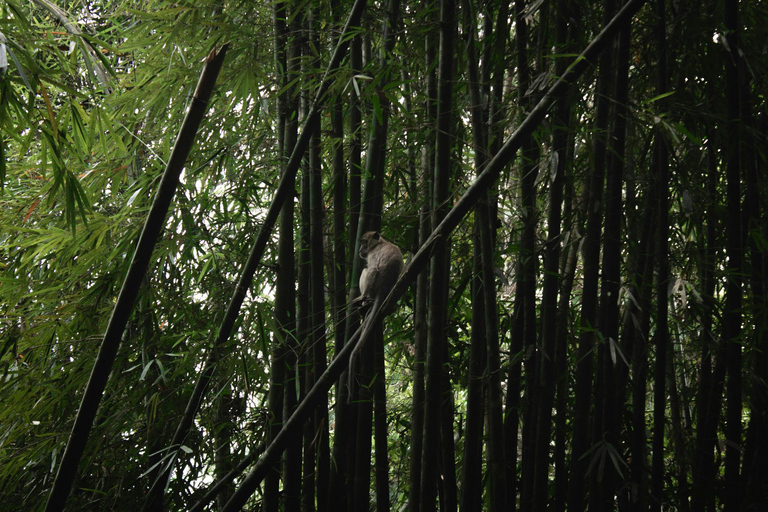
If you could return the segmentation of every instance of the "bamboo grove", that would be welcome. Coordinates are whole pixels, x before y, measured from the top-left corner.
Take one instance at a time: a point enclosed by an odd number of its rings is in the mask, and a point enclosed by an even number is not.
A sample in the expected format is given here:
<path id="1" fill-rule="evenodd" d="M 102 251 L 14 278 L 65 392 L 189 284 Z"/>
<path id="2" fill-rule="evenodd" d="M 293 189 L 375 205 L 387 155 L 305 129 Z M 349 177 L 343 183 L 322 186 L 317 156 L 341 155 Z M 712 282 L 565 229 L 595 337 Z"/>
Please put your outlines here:
<path id="1" fill-rule="evenodd" d="M 7 511 L 113 510 L 408 511 L 758 511 L 768 500 L 768 347 L 766 309 L 766 92 L 768 5 L 764 1 L 618 0 L 270 1 L 7 0 L 0 8 L 0 506 Z M 359 294 L 359 238 L 374 229 L 406 253 L 406 268 L 384 305 L 364 318 L 350 305 Z"/>

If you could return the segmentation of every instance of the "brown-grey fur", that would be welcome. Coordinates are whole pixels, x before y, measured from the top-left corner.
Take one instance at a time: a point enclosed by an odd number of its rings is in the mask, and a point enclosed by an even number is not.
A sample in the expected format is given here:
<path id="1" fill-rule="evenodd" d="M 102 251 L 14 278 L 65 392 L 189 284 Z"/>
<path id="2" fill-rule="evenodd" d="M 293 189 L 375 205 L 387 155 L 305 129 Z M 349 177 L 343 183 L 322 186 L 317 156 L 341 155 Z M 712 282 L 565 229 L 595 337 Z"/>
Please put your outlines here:
<path id="1" fill-rule="evenodd" d="M 393 287 L 403 270 L 403 258 L 402 253 L 398 247 L 385 239 L 376 231 L 368 231 L 361 237 L 359 254 L 362 259 L 366 260 L 366 265 L 361 274 L 359 281 L 359 286 L 361 294 L 361 300 L 363 304 L 380 302 L 384 300 Z"/>

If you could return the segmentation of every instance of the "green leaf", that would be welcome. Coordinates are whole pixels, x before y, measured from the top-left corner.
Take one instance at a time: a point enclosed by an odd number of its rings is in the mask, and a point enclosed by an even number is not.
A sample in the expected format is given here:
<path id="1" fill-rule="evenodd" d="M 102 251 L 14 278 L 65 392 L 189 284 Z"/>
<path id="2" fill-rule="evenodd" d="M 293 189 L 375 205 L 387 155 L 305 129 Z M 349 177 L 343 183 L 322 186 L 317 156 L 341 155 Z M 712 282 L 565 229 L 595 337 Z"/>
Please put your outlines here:
<path id="1" fill-rule="evenodd" d="M 675 94 L 676 91 L 668 91 L 670 92 L 663 93 L 647 100 L 645 100 L 645 103 L 648 104 L 655 102 L 668 97 L 674 94 Z"/>

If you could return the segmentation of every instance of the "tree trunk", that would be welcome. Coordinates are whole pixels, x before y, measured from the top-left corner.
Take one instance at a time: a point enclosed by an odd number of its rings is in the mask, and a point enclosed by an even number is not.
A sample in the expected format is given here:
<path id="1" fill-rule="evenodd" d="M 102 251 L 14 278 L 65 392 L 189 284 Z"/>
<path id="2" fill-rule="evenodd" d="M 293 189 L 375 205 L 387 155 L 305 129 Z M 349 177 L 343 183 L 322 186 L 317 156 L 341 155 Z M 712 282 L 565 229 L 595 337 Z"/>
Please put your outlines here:
<path id="1" fill-rule="evenodd" d="M 656 358 L 654 374 L 654 399 L 652 456 L 651 479 L 651 509 L 660 511 L 664 503 L 663 492 L 665 476 L 664 445 L 666 418 L 666 361 L 669 342 L 668 309 L 669 264 L 668 260 L 669 218 L 669 176 L 668 151 L 661 131 L 657 129 L 655 134 L 654 153 L 654 167 L 657 178 L 658 216 L 657 226 L 658 231 L 657 252 L 658 269 L 656 302 L 657 310 L 655 341 L 656 349 Z M 657 70 L 657 94 L 664 94 L 667 88 L 665 26 L 664 1 L 657 2 L 658 24 L 657 34 L 659 46 L 659 62 Z"/>
<path id="2" fill-rule="evenodd" d="M 480 224 L 481 264 L 485 309 L 487 365 L 488 377 L 485 381 L 488 399 L 488 441 L 486 451 L 490 477 L 490 507 L 494 510 L 507 510 L 510 505 L 509 491 L 506 484 L 507 474 L 504 419 L 503 414 L 503 395 L 501 390 L 502 372 L 500 354 L 500 339 L 494 259 L 497 236 L 495 230 L 497 205 L 495 197 L 491 200 L 491 194 L 487 192 L 478 202 L 477 209 Z M 491 89 L 491 78 L 487 76 L 482 80 L 491 103 L 488 107 L 489 117 L 484 139 L 479 141 L 481 153 L 487 148 L 488 154 L 495 154 L 498 143 L 497 133 L 500 129 L 500 124 L 495 115 L 499 110 L 503 92 L 504 62 L 501 57 L 506 49 L 506 45 L 508 2 L 502 2 L 498 8 L 495 33 L 493 29 L 492 10 L 485 13 L 487 31 L 484 40 L 485 51 L 483 61 L 483 72 L 491 75 L 494 83 Z M 495 39 L 496 61 L 492 61 L 491 46 L 488 42 L 493 34 Z M 484 159 L 477 170 L 481 171 L 487 163 Z M 510 502 L 514 504 L 514 494 Z"/>
<path id="3" fill-rule="evenodd" d="M 604 51 L 600 58 L 595 98 L 595 127 L 593 135 L 593 169 L 588 181 L 588 192 L 587 223 L 583 251 L 583 283 L 579 341 L 576 372 L 573 438 L 571 461 L 571 473 L 573 477 L 569 483 L 568 500 L 568 509 L 580 510 L 584 508 L 585 487 L 588 467 L 590 460 L 586 455 L 589 448 L 590 430 L 590 412 L 594 367 L 595 330 L 597 326 L 597 311 L 601 225 L 603 217 L 603 196 L 606 156 L 606 137 L 609 117 L 611 85 L 609 76 L 612 65 L 612 56 L 610 51 Z M 613 8 L 613 0 L 605 0 L 603 19 L 604 25 L 610 19 Z"/>
<path id="4" fill-rule="evenodd" d="M 568 406 L 568 391 L 570 387 L 570 378 L 568 374 L 568 348 L 573 337 L 570 333 L 570 320 L 571 296 L 578 257 L 578 218 L 574 213 L 575 195 L 572 183 L 574 179 L 568 175 L 572 167 L 574 148 L 573 110 L 574 94 L 570 93 L 561 96 L 555 110 L 555 129 L 552 136 L 553 151 L 556 155 L 557 175 L 561 176 L 565 189 L 563 194 L 566 207 L 563 217 L 563 229 L 566 233 L 566 237 L 561 244 L 567 241 L 570 245 L 562 264 L 560 275 L 560 294 L 556 317 L 556 344 L 554 358 L 556 381 L 556 389 L 555 454 L 554 458 L 555 474 L 554 511 L 561 512 L 565 510 L 567 499 L 568 472 L 569 468 L 566 462 L 567 419 L 571 416 Z M 556 43 L 559 53 L 568 53 L 573 51 L 578 33 L 578 7 L 572 2 L 558 0 L 556 7 Z M 561 76 L 565 71 L 568 62 L 560 57 L 555 63 L 555 74 Z"/>
<path id="5" fill-rule="evenodd" d="M 327 344 L 325 322 L 324 251 L 323 223 L 325 214 L 323 199 L 320 136 L 320 120 L 317 119 L 309 154 L 309 166 L 311 173 L 310 210 L 311 208 L 310 223 L 311 298 L 310 305 L 311 349 L 307 352 L 312 361 L 308 368 L 310 372 L 307 381 L 307 386 L 314 386 L 318 376 L 324 372 L 327 366 L 326 356 Z M 314 511 L 316 502 L 320 511 L 326 510 L 326 505 L 330 464 L 328 415 L 327 404 L 327 392 L 321 399 L 322 406 L 316 409 L 314 417 L 312 437 L 308 440 L 314 448 L 315 458 L 313 467 L 316 486 L 316 497 L 310 481 L 305 477 L 303 493 L 305 497 L 305 511 Z M 320 47 L 316 31 L 317 22 L 314 18 L 317 11 L 313 10 L 312 30 L 313 47 Z"/>
<path id="6" fill-rule="evenodd" d="M 312 328 L 310 324 L 311 318 L 311 228 L 311 179 L 312 169 L 306 158 L 302 164 L 299 217 L 299 244 L 297 252 L 298 263 L 297 310 L 297 339 L 301 341 L 296 347 L 293 357 L 297 357 L 296 370 L 287 381 L 285 414 L 287 419 L 296 407 L 295 388 L 300 387 L 299 400 L 303 398 L 311 387 L 311 373 L 307 353 L 311 346 Z M 303 500 L 314 499 L 314 495 L 307 496 L 305 485 L 307 481 L 314 482 L 314 448 L 312 444 L 314 428 L 313 418 L 305 423 L 303 430 L 303 455 L 301 449 L 302 443 L 286 449 L 283 492 L 284 507 L 294 511 L 298 510 L 301 500 L 301 508 L 305 510 L 307 503 Z M 306 115 L 308 107 L 306 98 L 302 98 L 302 116 Z M 310 140 L 309 154 L 313 153 L 316 138 L 314 134 Z M 301 458 L 302 470 L 297 469 Z"/>
<path id="7" fill-rule="evenodd" d="M 349 191 L 348 186 L 350 180 L 346 172 L 344 153 L 344 126 L 343 95 L 339 94 L 334 98 L 334 102 L 331 112 L 331 120 L 330 137 L 334 141 L 332 166 L 333 172 L 333 194 L 332 198 L 333 214 L 333 256 L 332 275 L 333 285 L 331 295 L 331 299 L 333 311 L 334 339 L 334 349 L 337 354 L 344 345 L 344 319 L 348 311 L 346 305 L 346 279 L 349 266 L 347 262 L 347 246 L 350 236 L 346 229 L 347 213 L 349 202 L 347 195 Z M 340 390 L 337 384 L 335 397 L 339 397 Z M 333 14 L 338 18 L 338 8 Z M 339 463 L 336 459 L 334 465 Z"/>
<path id="8" fill-rule="evenodd" d="M 422 461 L 423 446 L 426 435 L 424 428 L 425 408 L 425 365 L 427 353 L 428 323 L 427 324 L 429 287 L 427 272 L 420 272 L 416 286 L 416 297 L 414 307 L 414 343 L 415 347 L 413 375 L 413 400 L 409 487 L 409 512 L 419 512 L 420 508 Z M 437 84 L 434 65 L 437 55 L 436 42 L 432 32 L 425 39 L 425 69 L 427 69 L 426 86 L 427 101 L 424 107 L 426 120 L 423 124 L 427 126 L 435 126 L 437 115 L 436 103 L 437 93 Z M 434 146 L 428 143 L 422 150 L 422 175 L 426 177 L 420 184 L 423 195 L 429 197 L 427 190 L 431 182 L 429 178 L 435 174 Z M 423 245 L 432 230 L 429 204 L 424 204 L 421 209 L 418 242 L 419 247 Z M 434 130 L 426 140 L 434 140 Z"/>
<path id="9" fill-rule="evenodd" d="M 293 200 L 285 202 L 281 210 L 279 224 L 278 263 L 275 298 L 275 322 L 280 330 L 277 337 L 273 342 L 268 400 L 269 420 L 269 439 L 273 439 L 281 427 L 283 419 L 284 397 L 283 391 L 286 385 L 286 363 L 288 338 L 292 336 L 295 325 L 294 258 L 293 233 Z M 289 58 L 286 54 L 288 43 L 286 20 L 288 14 L 283 4 L 276 4 L 274 13 L 276 52 L 276 58 L 279 68 L 286 70 L 281 79 L 281 84 L 289 84 L 291 73 L 295 73 L 298 62 L 293 54 Z M 296 124 L 290 120 L 297 118 L 298 106 L 289 91 L 278 99 L 278 114 L 280 119 L 278 126 L 281 130 L 278 135 L 281 141 L 282 157 L 287 159 L 291 152 L 296 141 Z M 275 466 L 265 480 L 263 508 L 267 512 L 277 512 L 279 508 L 279 470 Z"/>
<path id="10" fill-rule="evenodd" d="M 629 100 L 628 91 L 630 28 L 626 28 L 619 36 L 616 47 L 615 89 L 613 95 L 613 110 L 612 131 L 607 158 L 608 170 L 606 189 L 604 239 L 599 326 L 603 342 L 600 346 L 602 363 L 598 371 L 603 373 L 603 396 L 601 416 L 602 427 L 599 437 L 614 454 L 620 453 L 619 436 L 620 415 L 624 404 L 624 391 L 619 374 L 627 371 L 622 358 L 615 355 L 619 345 L 619 324 L 620 316 L 618 299 L 620 295 L 622 252 L 623 184 L 627 115 Z M 600 510 L 609 512 L 615 509 L 615 494 L 619 474 L 615 465 L 607 463 L 599 488 Z"/>
<path id="11" fill-rule="evenodd" d="M 644 512 L 648 509 L 648 476 L 646 418 L 647 407 L 646 400 L 647 370 L 647 341 L 650 330 L 650 311 L 652 303 L 652 289 L 655 260 L 655 220 L 658 213 L 658 198 L 653 186 L 655 179 L 649 172 L 650 185 L 646 193 L 648 207 L 643 212 L 640 224 L 642 228 L 636 250 L 630 251 L 637 257 L 629 257 L 632 270 L 630 293 L 635 299 L 627 302 L 622 333 L 622 344 L 624 351 L 631 359 L 631 373 L 632 420 L 629 445 L 631 456 L 629 486 L 624 495 L 626 505 L 631 511 Z M 634 191 L 627 200 L 627 211 L 636 211 L 632 205 L 635 199 Z M 632 241 L 637 238 L 634 222 L 629 229 Z"/>
<path id="12" fill-rule="evenodd" d="M 768 443 L 764 433 L 768 430 L 768 390 L 765 385 L 757 385 L 757 383 L 768 383 L 768 331 L 766 327 L 768 319 L 768 304 L 765 293 L 766 288 L 765 247 L 756 242 L 761 239 L 765 240 L 768 232 L 765 221 L 761 216 L 762 212 L 760 188 L 760 177 L 765 175 L 765 157 L 756 155 L 757 142 L 751 130 L 744 129 L 745 139 L 742 143 L 746 173 L 746 220 L 747 224 L 746 237 L 749 249 L 753 298 L 751 307 L 754 325 L 759 326 L 754 332 L 753 338 L 754 362 L 754 379 L 751 391 L 751 416 L 746 436 L 742 479 L 747 489 L 743 509 L 751 511 L 759 510 L 768 494 L 768 472 L 765 461 L 768 456 Z M 748 93 L 748 83 L 744 83 L 741 87 L 743 92 L 741 109 L 745 128 L 753 128 L 754 123 L 750 110 L 752 101 Z M 757 126 L 757 133 L 766 133 L 767 124 L 763 115 L 761 126 Z M 743 81 L 748 82 L 745 75 Z"/>
<path id="13" fill-rule="evenodd" d="M 535 250 L 537 218 L 536 211 L 536 181 L 538 170 L 539 151 L 532 135 L 523 141 L 520 152 L 521 158 L 520 170 L 522 231 L 520 249 L 518 256 L 521 276 L 518 285 L 521 289 L 521 310 L 523 326 L 523 355 L 526 369 L 525 376 L 525 391 L 526 403 L 533 405 L 536 401 L 534 379 L 536 332 L 536 274 L 537 270 Z M 535 460 L 535 418 L 532 406 L 523 408 L 522 463 L 521 470 L 521 510 L 528 512 L 532 510 Z M 516 0 L 516 26 L 517 63 L 519 87 L 519 102 L 522 110 L 528 109 L 530 103 L 529 88 L 531 81 L 531 74 L 529 69 L 528 32 L 525 17 L 526 1 Z M 506 442 L 511 442 L 508 431 Z"/>
<path id="14" fill-rule="evenodd" d="M 422 272 L 417 279 L 414 307 L 414 342 L 413 389 L 411 425 L 410 462 L 408 507 L 409 512 L 418 512 L 419 508 L 422 448 L 424 439 L 425 391 L 424 385 L 425 375 L 424 371 L 427 348 L 427 316 L 428 276 L 426 272 Z M 419 246 L 423 244 L 431 230 L 429 220 L 428 208 L 425 204 L 420 211 L 420 225 L 418 242 Z M 425 162 L 424 169 L 431 170 L 433 166 Z"/>
<path id="15" fill-rule="evenodd" d="M 723 314 L 723 337 L 727 347 L 727 400 L 725 437 L 726 443 L 724 512 L 734 512 L 741 509 L 741 490 L 742 385 L 742 348 L 741 344 L 742 302 L 742 254 L 743 250 L 741 212 L 741 133 L 740 74 L 738 0 L 725 0 L 725 17 L 727 50 L 725 70 L 726 80 L 726 102 L 728 126 L 726 177 L 726 207 L 727 213 L 726 234 L 726 251 L 728 260 L 726 270 L 725 310 Z"/>
<path id="16" fill-rule="evenodd" d="M 481 221 L 477 207 L 473 229 L 473 257 L 471 291 L 472 311 L 471 323 L 470 358 L 467 379 L 467 394 L 466 427 L 464 437 L 464 449 L 461 479 L 461 511 L 480 511 L 482 503 L 482 465 L 483 429 L 485 414 L 484 408 L 483 375 L 487 360 L 486 340 L 487 336 L 485 315 L 486 311 L 484 287 L 492 285 L 485 282 L 482 261 L 482 251 L 493 249 L 482 245 L 481 222 L 487 222 L 487 196 L 486 201 L 482 201 L 485 215 Z M 479 173 L 486 163 L 486 126 L 483 118 L 481 97 L 477 73 L 478 64 L 475 49 L 475 33 L 476 14 L 469 0 L 463 0 L 462 7 L 464 11 L 463 30 L 466 40 L 467 69 L 468 85 L 471 108 L 471 126 L 476 169 Z"/>
<path id="17" fill-rule="evenodd" d="M 718 198 L 717 186 L 720 179 L 720 163 L 717 149 L 714 145 L 714 138 L 710 136 L 707 154 L 708 165 L 707 202 L 710 206 L 707 210 L 706 234 L 702 246 L 702 263 L 701 276 L 704 307 L 701 316 L 701 374 L 697 402 L 699 404 L 696 431 L 696 449 L 692 473 L 693 483 L 692 510 L 696 512 L 715 511 L 715 495 L 714 452 L 716 445 L 717 428 L 720 418 L 725 369 L 724 352 L 722 344 L 716 345 L 713 328 L 716 303 L 715 294 L 715 270 L 719 228 L 717 208 Z M 716 357 L 714 371 L 712 367 L 712 355 Z"/>
<path id="18" fill-rule="evenodd" d="M 348 404 L 348 379 L 346 371 L 337 384 L 334 437 L 328 495 L 327 510 L 336 510 L 343 512 L 347 510 L 347 500 L 338 497 L 345 496 L 351 501 L 353 495 L 348 485 L 349 470 L 354 468 L 352 461 L 353 452 L 351 443 L 354 438 L 353 429 L 356 425 L 356 412 Z M 354 268 L 354 262 L 358 257 L 355 251 L 358 233 L 361 199 L 361 116 L 360 101 L 353 92 L 350 100 L 349 111 L 350 122 L 349 187 L 349 213 L 348 242 L 350 249 L 345 276 L 350 277 L 349 302 L 358 296 L 357 281 L 352 279 Z M 350 336 L 357 324 L 357 316 L 345 309 L 345 313 L 336 324 L 339 331 L 343 331 L 340 343 L 337 335 L 336 354 L 343 348 L 344 339 Z M 350 65 L 352 73 L 358 73 L 362 68 L 362 47 L 361 36 L 357 35 L 352 40 L 350 46 Z"/>
<path id="19" fill-rule="evenodd" d="M 298 402 L 296 390 L 302 364 L 298 357 L 302 350 L 297 340 L 306 341 L 308 305 L 309 266 L 307 257 L 309 221 L 306 205 L 302 209 L 302 223 L 299 245 L 304 247 L 298 251 L 302 270 L 301 297 L 302 336 L 298 337 L 295 259 L 296 245 L 294 241 L 294 201 L 286 201 L 281 211 L 278 253 L 278 270 L 275 299 L 276 321 L 278 326 L 290 319 L 290 330 L 285 330 L 282 342 L 284 346 L 280 365 L 284 365 L 285 377 L 282 387 L 283 401 L 282 422 L 286 421 L 293 413 Z M 302 443 L 297 441 L 289 446 L 283 457 L 283 488 L 282 493 L 283 509 L 287 512 L 298 512 L 300 508 L 302 469 Z M 290 52 L 286 70 L 288 81 L 302 75 L 302 55 L 304 48 L 305 29 L 303 16 L 293 16 L 288 30 L 293 36 L 290 41 Z M 285 150 L 292 152 L 296 143 L 299 117 L 307 120 L 310 106 L 307 97 L 302 98 L 299 112 L 299 100 L 292 90 L 286 91 L 287 103 L 295 105 L 295 110 L 289 111 L 285 125 Z M 309 177 L 308 170 L 305 164 L 301 176 L 302 200 L 308 207 Z M 280 317 L 282 309 L 291 307 L 285 319 Z M 291 240 L 283 242 L 283 234 Z"/>
<path id="20" fill-rule="evenodd" d="M 677 497 L 679 511 L 686 512 L 690 510 L 688 499 L 690 492 L 687 471 L 688 466 L 685 442 L 685 435 L 683 423 L 683 406 L 675 377 L 675 349 L 670 345 L 670 352 L 667 358 L 667 366 L 666 370 L 667 388 L 669 392 L 669 422 L 671 426 L 671 438 L 674 454 L 677 484 L 673 495 Z"/>
<path id="21" fill-rule="evenodd" d="M 558 347 L 558 294 L 560 286 L 561 230 L 563 190 L 566 168 L 566 148 L 568 137 L 570 110 L 564 94 L 558 98 L 555 113 L 555 126 L 552 138 L 553 153 L 555 158 L 554 166 L 554 175 L 550 174 L 549 191 L 549 208 L 547 220 L 548 233 L 545 246 L 543 290 L 541 322 L 542 328 L 541 348 L 537 367 L 538 375 L 535 385 L 538 389 L 535 415 L 537 419 L 534 468 L 533 510 L 544 510 L 547 506 L 549 491 L 550 450 L 552 423 L 552 409 L 556 382 L 566 376 L 555 374 L 555 361 L 557 352 L 562 354 L 564 347 Z M 566 7 L 562 1 L 557 4 L 557 29 L 556 44 L 558 48 L 564 48 L 567 35 L 566 12 L 559 12 Z M 555 73 L 561 76 L 565 69 L 565 59 L 558 59 Z"/>
<path id="22" fill-rule="evenodd" d="M 446 410 L 452 411 L 451 389 L 443 387 L 450 381 L 444 374 L 444 369 L 447 341 L 445 330 L 450 260 L 449 242 L 443 237 L 437 242 L 430 270 L 429 323 L 426 371 L 425 414 L 425 435 L 423 447 L 420 506 L 421 512 L 430 512 L 436 510 L 437 485 L 439 477 L 443 479 L 446 499 L 445 510 L 455 510 L 455 474 L 447 474 L 453 467 L 453 460 L 443 460 L 443 475 L 437 473 L 440 449 L 453 445 L 453 432 L 447 429 L 443 419 Z M 452 90 L 455 28 L 455 6 L 453 0 L 440 0 L 440 33 L 438 75 L 438 94 L 434 185 L 432 193 L 433 220 L 431 225 L 436 226 L 444 217 L 449 208 L 452 161 L 451 157 L 453 122 Z M 453 450 L 444 450 L 443 455 Z"/>
<path id="23" fill-rule="evenodd" d="M 373 384 L 374 402 L 375 460 L 376 506 L 376 511 L 389 512 L 390 506 L 389 471 L 388 438 L 386 398 L 386 383 L 384 377 L 385 364 L 384 351 L 384 339 L 374 345 L 374 370 L 375 380 Z"/>
<path id="24" fill-rule="evenodd" d="M 371 343 L 367 344 L 361 352 L 360 375 L 349 374 L 352 407 L 357 409 L 357 428 L 355 434 L 357 439 L 354 449 L 356 456 L 354 472 L 353 510 L 363 510 L 368 508 L 370 489 L 370 463 L 372 420 L 375 384 L 371 386 L 373 379 L 384 379 L 383 366 L 379 369 L 382 373 L 376 373 L 374 354 L 378 347 L 383 346 L 383 324 L 379 323 L 373 327 L 375 332 Z M 387 143 L 387 135 L 390 107 L 387 95 L 378 93 L 378 107 L 374 108 L 371 125 L 371 129 L 366 158 L 366 176 L 363 201 L 357 236 L 358 241 L 366 231 L 372 230 L 379 231 L 382 225 L 383 194 Z M 399 18 L 399 0 L 390 0 L 388 7 L 388 16 L 382 27 L 382 48 L 379 60 L 380 80 L 377 87 L 385 88 L 390 79 L 388 61 L 393 50 L 396 39 L 396 29 Z M 387 456 L 380 443 L 377 452 L 381 459 L 379 469 L 385 473 L 389 471 L 380 469 L 387 466 Z M 353 267 L 353 279 L 357 282 L 361 273 L 360 258 L 356 258 Z M 386 432 L 377 432 L 377 440 L 387 436 Z M 378 421 L 379 427 L 386 426 L 386 422 Z M 384 406 L 386 400 L 382 400 L 380 407 Z"/>

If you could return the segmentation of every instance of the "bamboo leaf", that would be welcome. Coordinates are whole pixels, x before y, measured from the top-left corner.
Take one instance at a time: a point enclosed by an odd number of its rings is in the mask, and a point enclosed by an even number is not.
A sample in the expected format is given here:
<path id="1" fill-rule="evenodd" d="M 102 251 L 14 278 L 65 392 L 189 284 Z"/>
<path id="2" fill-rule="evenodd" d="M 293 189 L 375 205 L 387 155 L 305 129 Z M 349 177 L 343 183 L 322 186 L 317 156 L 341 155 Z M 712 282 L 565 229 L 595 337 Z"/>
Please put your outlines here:
<path id="1" fill-rule="evenodd" d="M 664 93 L 653 97 L 645 101 L 645 103 L 650 104 L 660 100 L 666 98 L 675 94 L 675 91 L 671 91 Z"/>

